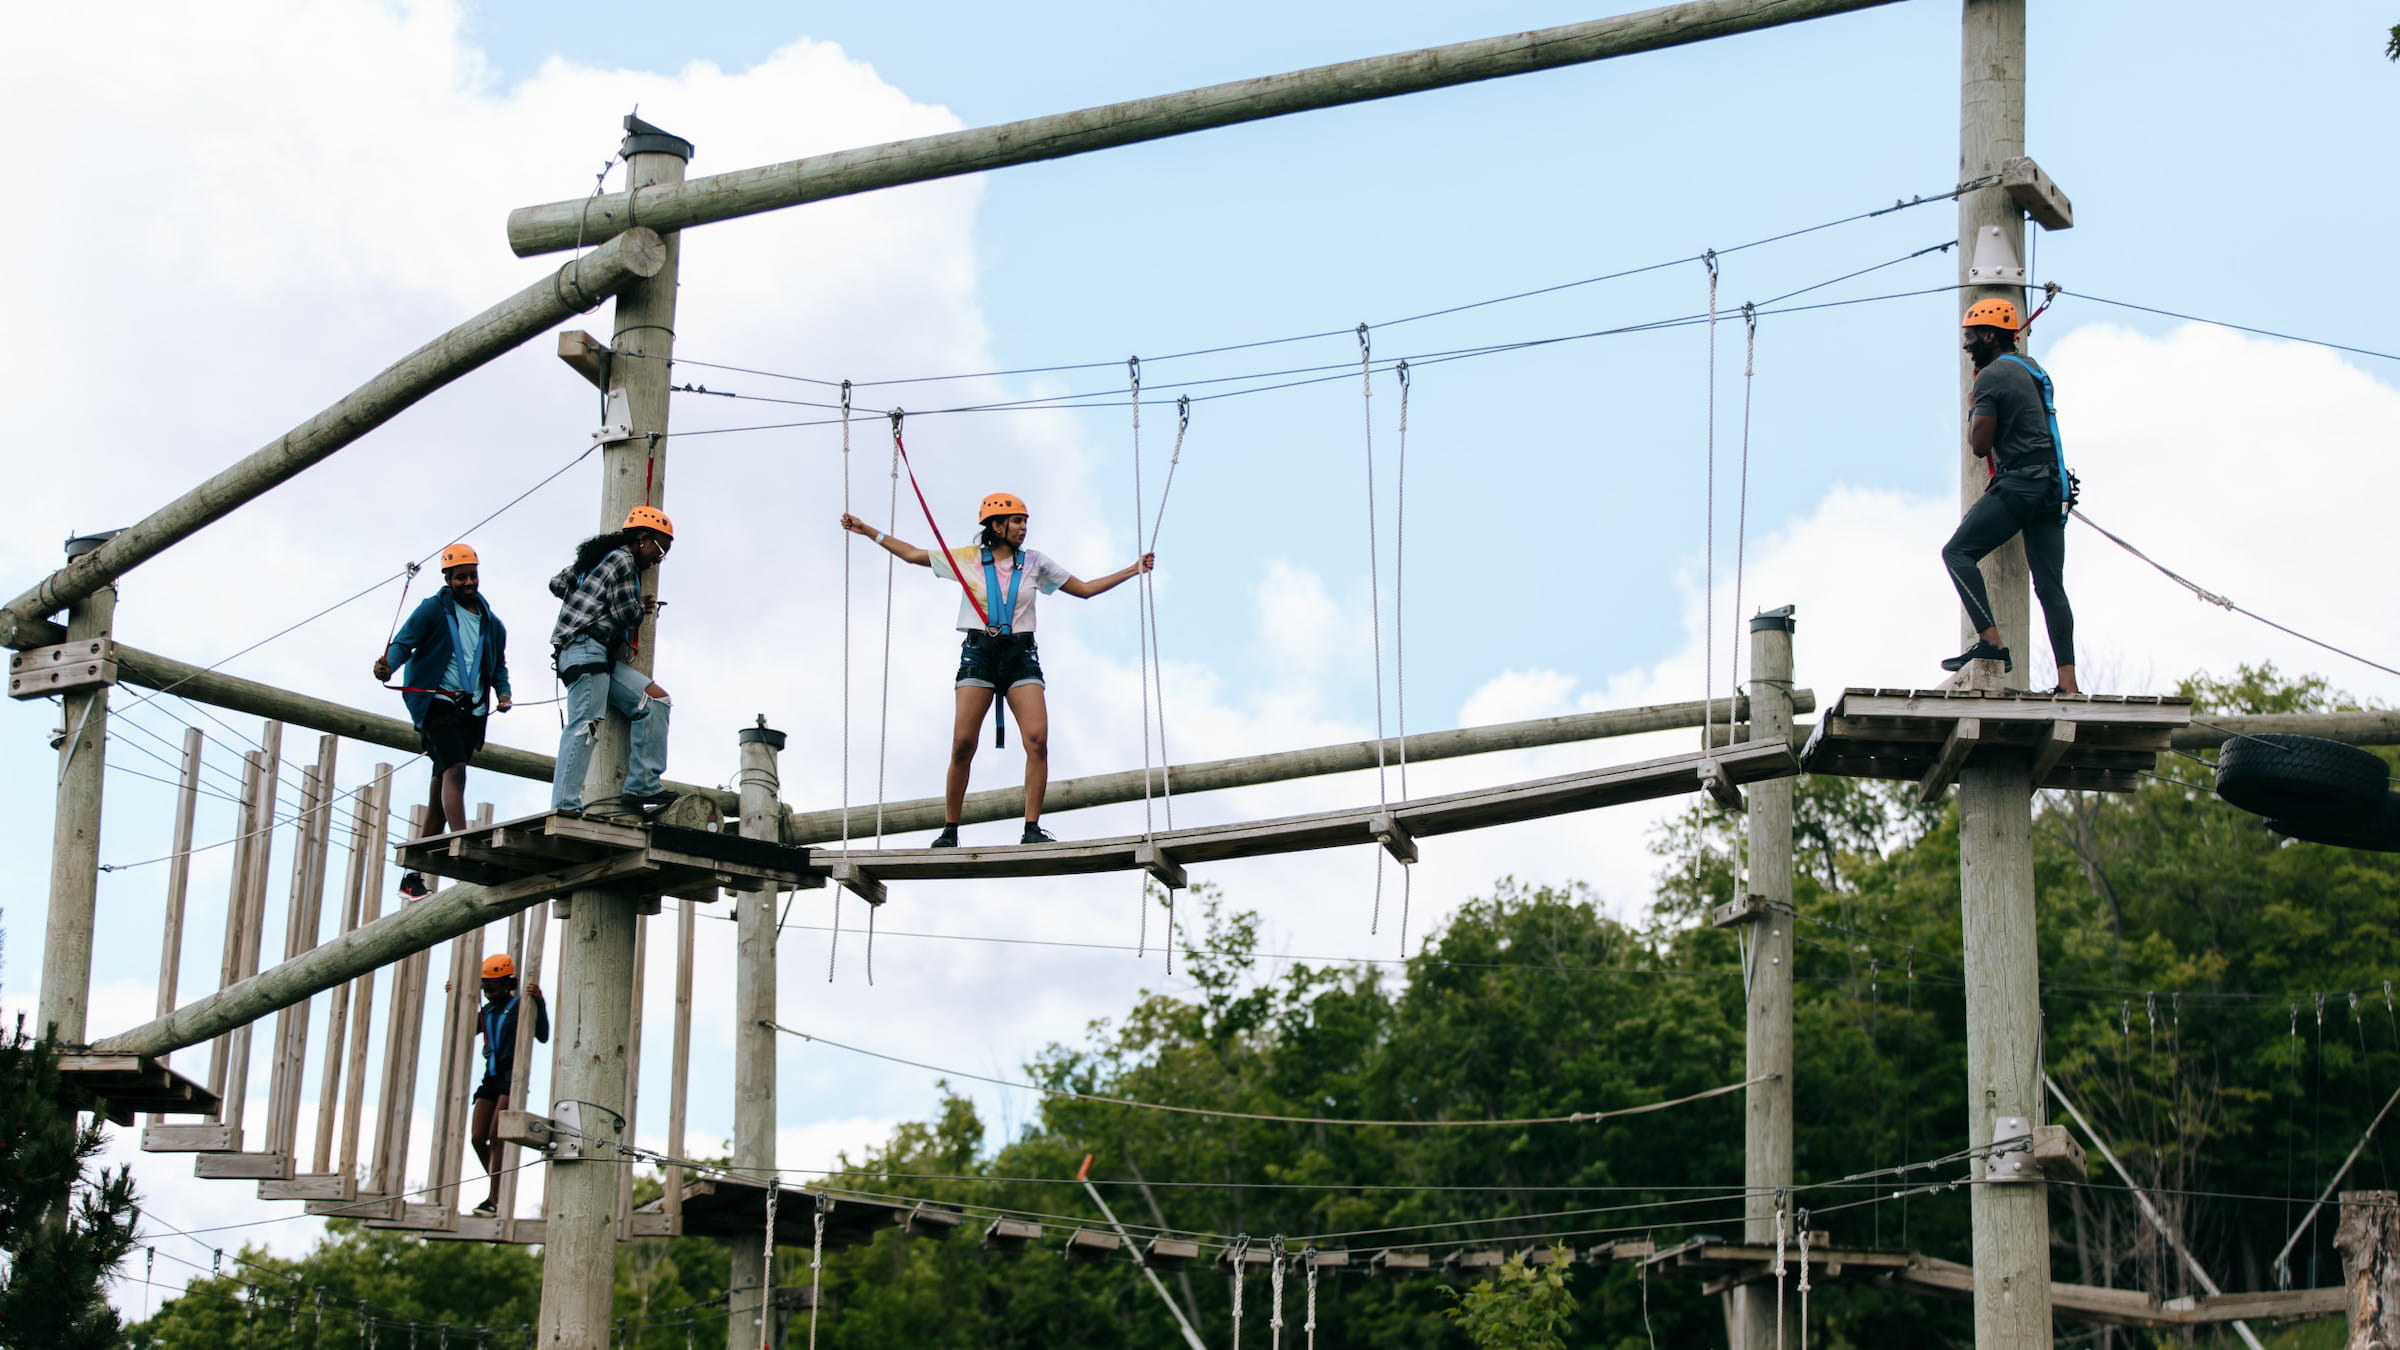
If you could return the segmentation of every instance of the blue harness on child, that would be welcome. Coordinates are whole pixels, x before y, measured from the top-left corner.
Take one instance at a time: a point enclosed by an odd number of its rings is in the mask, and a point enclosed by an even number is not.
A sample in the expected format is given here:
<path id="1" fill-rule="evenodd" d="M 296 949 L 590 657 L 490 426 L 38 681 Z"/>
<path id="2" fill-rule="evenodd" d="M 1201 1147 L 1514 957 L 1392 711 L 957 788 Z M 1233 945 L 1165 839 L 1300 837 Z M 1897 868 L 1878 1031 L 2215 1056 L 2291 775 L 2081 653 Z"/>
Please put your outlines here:
<path id="1" fill-rule="evenodd" d="M 503 1044 L 507 1046 L 507 1057 L 513 1062 L 514 1049 L 513 1036 L 507 1035 L 513 1015 L 517 1010 L 519 999 L 513 995 L 505 1005 L 496 1006 L 486 1003 L 482 1011 L 482 1031 L 485 1042 L 485 1076 L 490 1079 L 499 1075 Z"/>
<path id="2" fill-rule="evenodd" d="M 2064 523 L 2077 498 L 2079 485 L 2067 467 L 2063 451 L 2063 443 L 2055 408 L 2054 388 L 2050 378 L 2042 368 L 2016 354 L 2007 354 L 1998 359 L 2016 362 L 2032 376 L 2040 392 L 2056 459 L 2056 478 L 2061 507 L 2060 521 Z"/>

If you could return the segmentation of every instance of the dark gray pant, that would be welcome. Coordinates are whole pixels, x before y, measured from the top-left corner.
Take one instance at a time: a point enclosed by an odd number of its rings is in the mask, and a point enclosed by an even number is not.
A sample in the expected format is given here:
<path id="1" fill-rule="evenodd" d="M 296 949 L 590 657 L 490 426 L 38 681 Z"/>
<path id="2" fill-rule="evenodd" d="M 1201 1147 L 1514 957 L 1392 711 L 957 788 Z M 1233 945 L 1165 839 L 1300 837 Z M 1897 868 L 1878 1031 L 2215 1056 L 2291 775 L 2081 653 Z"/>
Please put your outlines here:
<path id="1" fill-rule="evenodd" d="M 1995 480 L 1967 512 L 1941 554 L 1969 617 L 1978 629 L 1996 626 L 1978 562 L 2011 537 L 2022 533 L 2035 592 L 2041 606 L 2057 666 L 2074 665 L 2073 614 L 2063 586 L 2064 530 L 2056 488 L 2048 479 L 2007 474 Z"/>

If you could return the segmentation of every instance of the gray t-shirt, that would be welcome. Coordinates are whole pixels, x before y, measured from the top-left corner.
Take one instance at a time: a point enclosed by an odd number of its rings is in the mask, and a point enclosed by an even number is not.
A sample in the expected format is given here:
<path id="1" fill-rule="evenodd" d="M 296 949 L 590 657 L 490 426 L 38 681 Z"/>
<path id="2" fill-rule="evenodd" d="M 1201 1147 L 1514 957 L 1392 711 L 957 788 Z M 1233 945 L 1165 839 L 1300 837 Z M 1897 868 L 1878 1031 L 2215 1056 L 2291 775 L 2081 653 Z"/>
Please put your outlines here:
<path id="1" fill-rule="evenodd" d="M 2049 431 L 2049 420 L 2036 379 L 2021 361 L 2030 359 L 2001 357 L 1980 371 L 1974 381 L 1970 416 L 1992 416 L 1998 423 L 1992 454 L 2001 474 L 2023 471 L 2029 475 L 2055 478 L 2058 454 Z"/>

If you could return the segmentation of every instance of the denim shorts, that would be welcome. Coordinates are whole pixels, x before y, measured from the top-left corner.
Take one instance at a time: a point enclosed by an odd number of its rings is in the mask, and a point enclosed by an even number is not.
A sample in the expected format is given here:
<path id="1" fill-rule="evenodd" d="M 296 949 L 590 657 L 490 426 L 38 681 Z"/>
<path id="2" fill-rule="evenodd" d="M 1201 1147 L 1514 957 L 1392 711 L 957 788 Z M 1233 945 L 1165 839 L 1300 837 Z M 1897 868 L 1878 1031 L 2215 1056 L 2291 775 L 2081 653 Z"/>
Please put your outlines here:
<path id="1" fill-rule="evenodd" d="M 1039 665 L 1035 637 L 1030 633 L 995 636 L 983 633 L 968 633 L 962 642 L 961 659 L 955 681 L 956 687 L 990 688 L 1003 691 L 1026 685 L 1043 686 L 1045 682 Z"/>

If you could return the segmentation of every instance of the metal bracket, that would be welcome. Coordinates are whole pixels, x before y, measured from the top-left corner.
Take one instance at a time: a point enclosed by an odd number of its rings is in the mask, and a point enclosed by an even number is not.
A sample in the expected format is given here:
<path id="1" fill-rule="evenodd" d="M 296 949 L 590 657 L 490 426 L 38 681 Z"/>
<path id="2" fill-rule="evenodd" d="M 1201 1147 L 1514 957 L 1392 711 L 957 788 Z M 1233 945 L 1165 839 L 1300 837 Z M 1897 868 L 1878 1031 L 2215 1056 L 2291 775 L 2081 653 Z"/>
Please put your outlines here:
<path id="1" fill-rule="evenodd" d="M 1418 852 L 1413 834 L 1391 812 L 1379 812 L 1370 818 L 1369 826 L 1371 834 L 1394 859 L 1406 866 L 1418 862 Z"/>
<path id="2" fill-rule="evenodd" d="M 118 681 L 115 646 L 112 638 L 102 636 L 22 651 L 11 656 L 8 696 L 20 700 L 44 697 L 86 688 L 114 686 Z"/>
<path id="3" fill-rule="evenodd" d="M 1984 1180 L 1988 1183 L 2027 1183 L 2044 1179 L 2035 1167 L 2032 1149 L 2033 1130 L 2029 1118 L 2020 1116 L 2000 1116 L 1995 1121 L 1991 1144 L 1995 1149 L 2018 1143 L 2014 1151 L 1994 1154 L 1988 1158 Z"/>
<path id="4" fill-rule="evenodd" d="M 582 1130 L 584 1104 L 574 1101 L 561 1101 L 555 1107 L 556 1115 L 551 1124 L 552 1133 L 550 1160 L 555 1163 L 583 1160 L 596 1155 L 588 1150 Z"/>
<path id="5" fill-rule="evenodd" d="M 2001 226 L 1987 225 L 1978 229 L 1968 273 L 1968 282 L 1972 285 L 2021 287 L 2027 285 L 2026 272 Z"/>
<path id="6" fill-rule="evenodd" d="M 591 435 L 594 442 L 603 446 L 633 439 L 628 395 L 622 387 L 605 392 L 603 424 Z"/>

